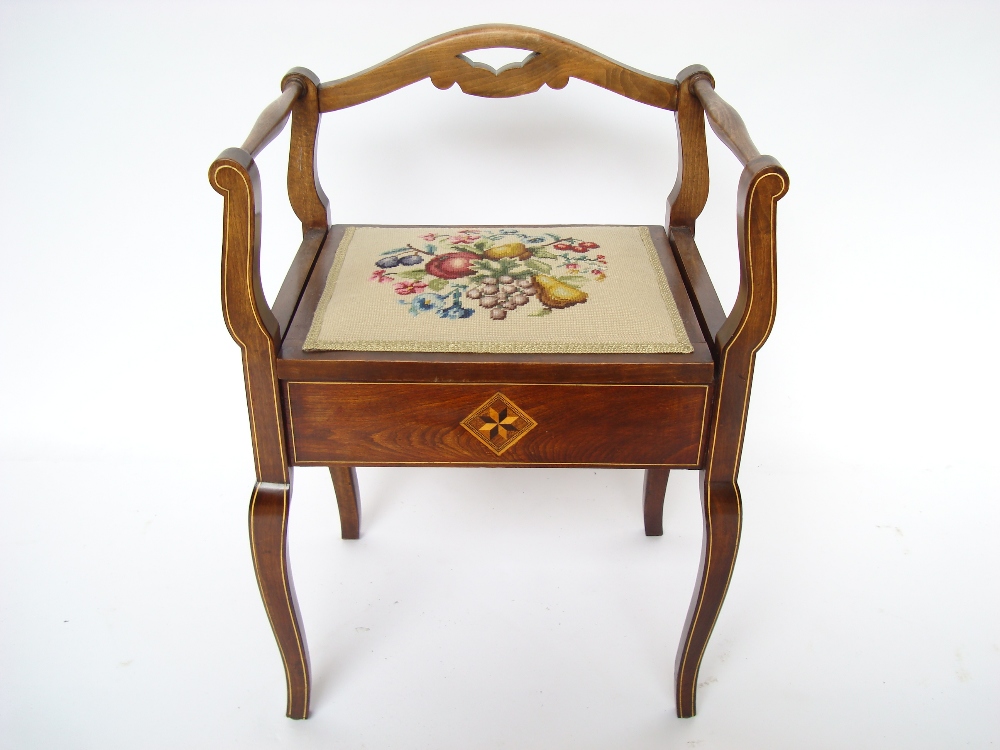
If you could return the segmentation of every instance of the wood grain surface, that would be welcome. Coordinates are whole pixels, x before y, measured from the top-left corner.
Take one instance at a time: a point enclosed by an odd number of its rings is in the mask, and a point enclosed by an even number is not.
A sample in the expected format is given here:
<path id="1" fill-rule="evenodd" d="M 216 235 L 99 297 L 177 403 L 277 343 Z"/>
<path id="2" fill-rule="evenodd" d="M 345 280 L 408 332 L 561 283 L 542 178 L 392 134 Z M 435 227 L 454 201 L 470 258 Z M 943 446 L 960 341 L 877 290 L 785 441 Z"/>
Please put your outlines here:
<path id="1" fill-rule="evenodd" d="M 643 501 L 645 535 L 650 536 L 663 536 L 663 512 L 665 496 L 670 470 L 666 469 L 646 469 L 644 476 Z"/>
<path id="2" fill-rule="evenodd" d="M 338 507 L 341 525 L 342 539 L 359 539 L 361 515 L 360 498 L 356 468 L 352 466 L 331 466 L 330 471 Z"/>
<path id="3" fill-rule="evenodd" d="M 704 337 L 714 354 L 718 353 L 716 337 L 727 317 L 693 237 L 691 230 L 687 227 L 671 227 L 669 237 L 677 262 L 678 268 L 689 294 Z"/>
<path id="4" fill-rule="evenodd" d="M 290 70 L 282 80 L 282 86 L 298 84 L 303 92 L 295 101 L 292 111 L 292 125 L 290 137 L 287 185 L 289 201 L 294 212 L 302 223 L 303 235 L 314 229 L 326 230 L 331 222 L 329 214 L 329 201 L 320 184 L 316 163 L 317 143 L 321 115 L 319 107 L 319 79 L 313 72 L 305 68 L 297 67 Z"/>
<path id="5" fill-rule="evenodd" d="M 287 331 L 300 302 L 302 293 L 326 238 L 327 228 L 323 228 L 307 230 L 272 305 L 272 312 L 279 327 L 279 334 L 283 338 Z"/>
<path id="6" fill-rule="evenodd" d="M 500 383 L 458 384 L 324 383 L 288 382 L 286 388 L 293 462 L 299 464 L 399 465 L 420 464 L 587 466 L 698 466 L 709 391 L 708 386 L 607 386 L 531 385 Z M 539 424 L 502 455 L 496 456 L 463 428 L 460 422 L 499 391 Z"/>
<path id="7" fill-rule="evenodd" d="M 249 523 L 252 558 L 261 596 L 281 654 L 285 670 L 287 695 L 286 715 L 290 718 L 303 719 L 308 717 L 310 679 L 309 658 L 287 555 L 287 526 L 292 484 L 278 484 L 259 482 L 254 486 L 249 509 Z"/>
<path id="8" fill-rule="evenodd" d="M 745 124 L 738 112 L 715 92 L 713 79 L 707 75 L 698 75 L 693 78 L 693 90 L 701 101 L 713 130 L 738 158 L 744 166 L 761 155 L 750 137 Z"/>
<path id="9" fill-rule="evenodd" d="M 286 452 L 283 406 L 275 367 L 276 350 L 280 336 L 280 324 L 267 305 L 261 287 L 259 269 L 260 237 L 260 188 L 258 171 L 248 152 L 241 149 L 226 149 L 212 165 L 208 176 L 212 185 L 224 198 L 222 257 L 222 308 L 228 330 L 241 349 L 252 444 L 257 478 L 251 496 L 249 515 L 251 552 L 263 602 L 280 651 L 286 677 L 288 717 L 306 719 L 309 706 L 309 675 L 308 656 L 286 554 L 286 534 L 292 475 Z"/>
<path id="10" fill-rule="evenodd" d="M 704 652 L 727 592 L 739 544 L 742 519 L 742 501 L 737 481 L 756 353 L 770 334 L 776 311 L 776 203 L 788 191 L 788 175 L 773 157 L 764 156 L 756 159 L 746 166 L 739 184 L 738 213 L 741 283 L 737 303 L 716 336 L 719 353 L 719 376 L 707 442 L 706 462 L 701 473 L 704 522 L 704 546 L 697 584 L 677 656 L 675 679 L 678 716 L 687 717 L 695 715 L 698 673 Z"/>
<path id="11" fill-rule="evenodd" d="M 586 81 L 642 103 L 669 110 L 676 109 L 677 84 L 672 79 L 655 76 L 627 67 L 573 42 L 548 33 L 525 27 L 502 24 L 490 24 L 462 29 L 430 39 L 356 75 L 322 84 L 320 88 L 320 110 L 327 112 L 361 104 L 427 78 L 438 88 L 446 89 L 457 83 L 465 93 L 483 97 L 512 97 L 535 92 L 544 85 L 557 89 L 563 88 L 571 77 Z M 504 66 L 500 71 L 473 63 L 463 55 L 476 49 L 512 48 L 534 53 L 523 65 Z"/>
<path id="12" fill-rule="evenodd" d="M 291 80 L 284 86 L 281 95 L 262 112 L 241 148 L 253 157 L 259 155 L 263 148 L 281 132 L 296 100 L 302 92 L 302 85 L 297 81 Z"/>
<path id="13" fill-rule="evenodd" d="M 691 86 L 700 77 L 710 77 L 708 70 L 699 64 L 683 69 L 678 77 L 678 104 L 675 115 L 678 144 L 678 161 L 676 182 L 668 198 L 667 227 L 686 227 L 693 235 L 696 220 L 700 215 L 706 204 L 709 192 L 709 170 L 703 105 Z"/>
<path id="14" fill-rule="evenodd" d="M 259 482 L 288 483 L 288 474 L 281 404 L 275 365 L 276 352 L 280 336 L 279 324 L 266 302 L 261 285 L 259 264 L 260 246 L 260 188 L 258 171 L 248 153 L 240 149 L 227 149 L 212 165 L 209 175 L 212 186 L 224 197 L 222 260 L 222 303 L 224 318 L 231 335 L 240 347 L 243 359 L 246 392 L 257 476 Z"/>

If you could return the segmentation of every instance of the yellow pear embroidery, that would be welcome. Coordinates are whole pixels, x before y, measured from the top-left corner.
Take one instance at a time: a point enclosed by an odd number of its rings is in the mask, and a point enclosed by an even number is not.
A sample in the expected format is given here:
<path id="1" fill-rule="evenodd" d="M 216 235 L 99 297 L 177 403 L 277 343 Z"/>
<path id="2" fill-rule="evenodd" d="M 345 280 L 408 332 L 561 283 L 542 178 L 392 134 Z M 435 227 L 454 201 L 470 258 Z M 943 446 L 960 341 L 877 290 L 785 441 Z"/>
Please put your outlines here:
<path id="1" fill-rule="evenodd" d="M 534 283 L 538 288 L 538 299 L 546 306 L 550 308 L 562 309 L 587 301 L 588 297 L 586 293 L 547 275 L 540 274 L 534 277 Z"/>
<path id="2" fill-rule="evenodd" d="M 516 258 L 519 260 L 526 260 L 531 257 L 532 251 L 527 249 L 523 243 L 516 242 L 492 247 L 485 251 L 485 257 L 494 260 L 499 260 L 507 258 Z"/>

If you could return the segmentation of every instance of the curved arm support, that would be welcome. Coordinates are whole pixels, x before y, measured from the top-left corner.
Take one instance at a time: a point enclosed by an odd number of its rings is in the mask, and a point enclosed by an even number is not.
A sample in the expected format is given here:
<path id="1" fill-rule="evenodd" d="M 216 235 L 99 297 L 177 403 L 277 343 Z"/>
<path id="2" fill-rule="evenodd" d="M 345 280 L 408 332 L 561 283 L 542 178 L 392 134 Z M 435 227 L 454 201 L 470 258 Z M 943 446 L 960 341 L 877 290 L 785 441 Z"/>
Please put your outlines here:
<path id="1" fill-rule="evenodd" d="M 703 79 L 714 80 L 704 66 L 694 65 L 683 70 L 678 76 L 678 96 L 675 116 L 678 138 L 678 169 L 676 181 L 668 200 L 667 227 L 685 227 L 694 235 L 695 222 L 707 202 L 710 182 L 706 140 L 704 111 L 701 101 L 695 93 L 693 83 Z"/>
<path id="2" fill-rule="evenodd" d="M 750 162 L 760 157 L 760 153 L 751 139 L 744 122 L 736 110 L 718 95 L 714 89 L 714 81 L 708 75 L 696 77 L 693 82 L 693 89 L 703 105 L 712 128 L 716 134 L 739 159 L 744 166 L 748 166 Z"/>
<path id="3" fill-rule="evenodd" d="M 322 84 L 320 88 L 320 111 L 327 112 L 364 103 L 429 77 L 437 88 L 447 89 L 457 82 L 464 93 L 485 97 L 511 97 L 536 92 L 543 84 L 555 89 L 563 88 L 571 77 L 586 81 L 642 103 L 668 110 L 676 109 L 677 85 L 673 80 L 650 75 L 623 65 L 566 39 L 530 28 L 503 24 L 493 24 L 466 28 L 430 39 L 382 63 L 353 76 Z M 509 47 L 534 52 L 520 65 L 505 66 L 500 71 L 469 61 L 463 54 L 474 50 Z"/>
<path id="4" fill-rule="evenodd" d="M 222 306 L 227 328 L 242 350 L 245 380 L 258 482 L 285 483 L 289 480 L 275 361 L 279 340 L 279 326 L 266 302 L 261 285 L 259 267 L 260 237 L 260 188 L 258 171 L 249 154 L 241 149 L 226 149 L 211 166 L 209 176 L 212 187 L 224 197 L 222 260 Z"/>
<path id="5" fill-rule="evenodd" d="M 329 225 L 329 201 L 319 182 L 316 162 L 318 130 L 320 121 L 319 96 L 319 78 L 311 71 L 304 68 L 292 68 L 282 80 L 282 87 L 298 85 L 303 93 L 295 100 L 292 110 L 292 120 L 287 181 L 289 200 L 293 210 L 302 223 L 304 236 L 311 229 L 326 229 Z"/>
<path id="6" fill-rule="evenodd" d="M 262 112 L 241 148 L 250 154 L 251 158 L 256 157 L 263 149 L 269 143 L 281 132 L 293 107 L 303 90 L 301 83 L 295 79 L 283 84 L 282 94 L 275 100 Z"/>

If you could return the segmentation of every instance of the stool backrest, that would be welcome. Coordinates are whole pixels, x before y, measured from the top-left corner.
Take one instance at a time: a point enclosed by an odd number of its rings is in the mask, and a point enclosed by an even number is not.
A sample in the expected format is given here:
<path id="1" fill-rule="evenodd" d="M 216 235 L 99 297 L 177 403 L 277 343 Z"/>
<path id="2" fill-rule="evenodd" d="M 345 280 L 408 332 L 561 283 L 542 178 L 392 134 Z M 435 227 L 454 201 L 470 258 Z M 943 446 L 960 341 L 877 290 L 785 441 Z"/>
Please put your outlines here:
<path id="1" fill-rule="evenodd" d="M 319 87 L 320 112 L 329 112 L 365 102 L 427 78 L 439 89 L 446 89 L 458 83 L 463 92 L 477 96 L 495 98 L 511 97 L 535 92 L 545 84 L 554 89 L 562 89 L 571 77 L 583 80 L 639 102 L 667 110 L 676 109 L 678 87 L 674 80 L 650 75 L 623 65 L 566 39 L 529 28 L 510 25 L 485 25 L 463 29 L 430 39 L 356 75 L 323 84 Z M 465 57 L 469 51 L 512 47 L 530 53 L 522 62 L 504 66 L 499 71 Z"/>

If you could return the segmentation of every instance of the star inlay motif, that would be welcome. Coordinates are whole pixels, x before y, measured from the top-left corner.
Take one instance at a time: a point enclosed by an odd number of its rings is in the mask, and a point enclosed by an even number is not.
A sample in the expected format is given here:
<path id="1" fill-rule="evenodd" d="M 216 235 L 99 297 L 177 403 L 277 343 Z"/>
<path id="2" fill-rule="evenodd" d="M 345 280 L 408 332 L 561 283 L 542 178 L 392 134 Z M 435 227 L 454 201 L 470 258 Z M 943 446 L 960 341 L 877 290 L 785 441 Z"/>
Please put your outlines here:
<path id="1" fill-rule="evenodd" d="M 538 424 L 502 394 L 498 392 L 461 422 L 462 426 L 497 455 L 499 456 Z"/>
<path id="2" fill-rule="evenodd" d="M 495 408 L 490 408 L 487 415 L 478 415 L 484 424 L 480 427 L 480 431 L 488 432 L 491 440 L 499 436 L 502 440 L 506 440 L 509 433 L 517 431 L 517 427 L 513 425 L 517 422 L 517 417 L 509 412 L 508 408 L 504 408 L 497 412 Z"/>

